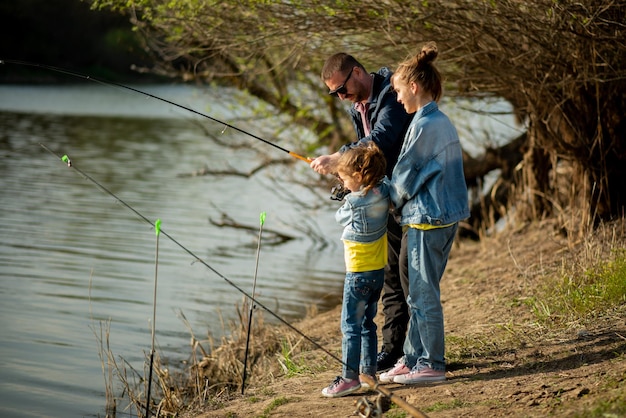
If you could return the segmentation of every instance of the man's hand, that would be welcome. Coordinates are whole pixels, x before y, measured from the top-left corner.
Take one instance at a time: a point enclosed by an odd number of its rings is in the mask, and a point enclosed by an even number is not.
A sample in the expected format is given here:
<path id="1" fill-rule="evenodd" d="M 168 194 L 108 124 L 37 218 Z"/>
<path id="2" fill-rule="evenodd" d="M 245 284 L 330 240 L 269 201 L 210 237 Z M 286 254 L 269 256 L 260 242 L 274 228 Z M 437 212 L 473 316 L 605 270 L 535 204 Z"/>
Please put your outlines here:
<path id="1" fill-rule="evenodd" d="M 336 153 L 329 155 L 323 155 L 316 158 L 310 163 L 310 167 L 315 171 L 323 175 L 327 174 L 331 174 L 334 170 L 337 161 L 340 155 L 337 151 Z"/>

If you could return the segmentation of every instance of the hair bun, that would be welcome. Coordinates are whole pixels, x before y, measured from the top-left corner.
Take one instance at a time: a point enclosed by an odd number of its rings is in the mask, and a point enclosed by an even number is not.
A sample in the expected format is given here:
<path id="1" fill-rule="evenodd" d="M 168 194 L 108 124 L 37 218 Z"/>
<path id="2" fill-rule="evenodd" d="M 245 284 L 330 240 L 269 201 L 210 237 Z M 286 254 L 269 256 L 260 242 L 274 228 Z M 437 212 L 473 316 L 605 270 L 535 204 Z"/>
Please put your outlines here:
<path id="1" fill-rule="evenodd" d="M 418 54 L 418 61 L 421 63 L 431 63 L 435 61 L 438 55 L 438 49 L 436 43 L 431 41 L 424 44 L 421 50 Z"/>

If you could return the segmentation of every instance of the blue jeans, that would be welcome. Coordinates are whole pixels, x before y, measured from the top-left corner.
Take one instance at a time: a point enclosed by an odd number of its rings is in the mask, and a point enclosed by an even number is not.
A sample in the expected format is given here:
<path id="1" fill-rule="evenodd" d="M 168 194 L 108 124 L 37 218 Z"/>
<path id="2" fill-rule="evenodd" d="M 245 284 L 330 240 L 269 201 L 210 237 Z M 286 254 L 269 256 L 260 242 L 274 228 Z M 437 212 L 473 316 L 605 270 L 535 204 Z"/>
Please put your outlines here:
<path id="1" fill-rule="evenodd" d="M 407 247 L 409 278 L 409 294 L 407 300 L 410 312 L 409 328 L 404 346 L 405 365 L 410 368 L 417 366 L 428 366 L 436 370 L 445 371 L 444 321 L 442 305 L 440 299 L 440 281 L 443 275 L 451 248 L 458 228 L 458 222 L 448 227 L 426 230 L 407 228 Z"/>
<path id="2" fill-rule="evenodd" d="M 377 311 L 377 307 L 384 281 L 384 269 L 355 273 L 347 272 L 345 276 L 341 319 L 342 341 L 342 358 L 343 364 L 342 377 L 352 379 L 358 378 L 359 372 L 370 375 L 375 375 L 377 364 L 377 327 L 374 321 Z"/>

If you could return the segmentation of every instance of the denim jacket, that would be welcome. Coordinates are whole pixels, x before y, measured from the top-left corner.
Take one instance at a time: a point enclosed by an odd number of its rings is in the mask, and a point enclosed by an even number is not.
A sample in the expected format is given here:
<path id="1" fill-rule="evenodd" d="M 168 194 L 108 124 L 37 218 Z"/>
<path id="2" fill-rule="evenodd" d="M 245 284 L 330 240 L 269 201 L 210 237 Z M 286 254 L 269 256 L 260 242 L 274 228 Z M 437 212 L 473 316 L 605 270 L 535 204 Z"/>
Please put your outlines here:
<path id="1" fill-rule="evenodd" d="M 354 192 L 346 195 L 344 204 L 337 211 L 335 217 L 336 221 L 344 227 L 343 233 L 341 239 L 351 241 L 366 243 L 371 243 L 381 238 L 387 231 L 387 223 L 390 204 L 389 195 L 390 187 L 389 180 L 385 177 L 379 184 L 368 191 L 365 195 L 360 191 Z"/>
<path id="2" fill-rule="evenodd" d="M 402 104 L 398 103 L 396 94 L 391 88 L 390 80 L 393 73 L 387 68 L 383 66 L 377 73 L 373 73 L 373 83 L 371 95 L 369 99 L 370 104 L 367 114 L 371 128 L 370 134 L 365 136 L 360 113 L 356 109 L 354 105 L 350 107 L 349 112 L 358 140 L 341 148 L 339 152 L 343 152 L 348 148 L 363 142 L 372 140 L 380 148 L 384 155 L 387 163 L 387 177 L 391 179 L 393 167 L 396 163 L 402 144 L 403 139 L 412 115 L 406 113 Z"/>
<path id="3" fill-rule="evenodd" d="M 468 194 L 463 169 L 462 150 L 456 129 L 445 114 L 439 110 L 437 103 L 433 101 L 422 108 L 415 114 L 408 129 L 397 163 L 394 168 L 390 196 L 396 210 L 401 209 L 400 225 L 419 224 L 427 224 L 435 226 L 447 225 L 469 217 Z"/>

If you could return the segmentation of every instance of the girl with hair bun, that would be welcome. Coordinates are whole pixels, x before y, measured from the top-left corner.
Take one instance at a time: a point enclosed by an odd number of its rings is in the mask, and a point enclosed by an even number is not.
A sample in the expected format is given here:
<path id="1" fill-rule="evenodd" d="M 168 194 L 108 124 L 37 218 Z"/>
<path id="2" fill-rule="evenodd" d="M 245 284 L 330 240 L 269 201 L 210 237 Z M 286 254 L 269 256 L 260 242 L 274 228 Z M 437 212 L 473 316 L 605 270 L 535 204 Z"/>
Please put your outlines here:
<path id="1" fill-rule="evenodd" d="M 345 187 L 352 192 L 345 197 L 345 202 L 335 215 L 338 223 L 344 226 L 342 237 L 346 270 L 343 295 L 341 320 L 342 340 L 342 375 L 337 377 L 330 385 L 322 390 L 322 394 L 327 397 L 340 397 L 351 393 L 361 388 L 359 372 L 366 374 L 375 379 L 377 368 L 377 327 L 374 321 L 384 280 L 384 268 L 387 263 L 387 222 L 390 208 L 389 193 L 389 182 L 385 176 L 386 166 L 385 156 L 372 140 L 348 149 L 340 155 L 334 167 Z"/>
<path id="2" fill-rule="evenodd" d="M 409 328 L 403 349 L 404 355 L 391 370 L 380 375 L 380 383 L 418 384 L 445 380 L 444 318 L 440 297 L 440 283 L 458 227 L 458 222 L 469 217 L 468 196 L 463 170 L 462 151 L 457 131 L 446 115 L 439 110 L 438 103 L 442 95 L 442 76 L 434 64 L 439 53 L 435 43 L 431 42 L 424 45 L 418 54 L 400 63 L 391 80 L 398 99 L 408 113 L 415 113 L 407 131 L 401 151 L 392 175 L 390 197 L 399 215 L 403 232 L 401 253 L 408 258 L 408 294 L 407 301 L 410 311 Z"/>

